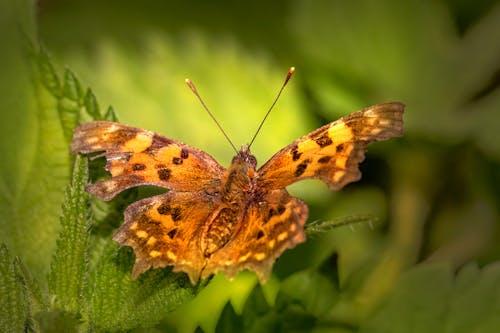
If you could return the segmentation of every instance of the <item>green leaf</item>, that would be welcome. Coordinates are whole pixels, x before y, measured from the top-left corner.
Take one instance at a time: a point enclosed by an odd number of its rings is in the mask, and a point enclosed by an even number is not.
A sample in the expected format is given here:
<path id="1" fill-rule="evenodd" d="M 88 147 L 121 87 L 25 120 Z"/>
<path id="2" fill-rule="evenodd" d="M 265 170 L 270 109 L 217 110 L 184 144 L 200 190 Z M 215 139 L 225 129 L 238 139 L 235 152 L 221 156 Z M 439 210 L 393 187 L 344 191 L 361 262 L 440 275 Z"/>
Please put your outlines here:
<path id="1" fill-rule="evenodd" d="M 118 250 L 118 244 L 106 240 L 104 245 L 99 247 L 99 254 L 92 259 L 94 268 L 91 274 L 86 294 L 89 304 L 89 314 L 92 325 L 102 330 L 109 331 L 128 330 L 139 327 L 152 327 L 156 324 L 167 314 L 193 298 L 198 291 L 199 286 L 192 286 L 184 274 L 172 274 L 170 269 L 152 270 L 145 273 L 136 281 L 132 281 L 130 277 L 132 265 L 132 253 L 126 249 Z"/>
<path id="2" fill-rule="evenodd" d="M 115 122 L 119 121 L 112 106 L 109 106 L 109 107 L 106 112 L 104 116 L 104 120 Z"/>
<path id="3" fill-rule="evenodd" d="M 500 325 L 500 288 L 498 288 L 500 281 L 500 263 L 494 263 L 480 270 L 474 264 L 470 264 L 459 271 L 455 278 L 450 265 L 445 263 L 435 263 L 431 264 L 423 264 L 412 269 L 403 275 L 386 302 L 363 324 L 360 332 L 368 332 L 373 333 L 382 332 L 386 333 L 395 332 L 471 332 L 492 333 L 497 332 Z"/>
<path id="4" fill-rule="evenodd" d="M 61 229 L 57 243 L 57 247 L 52 261 L 49 282 L 49 289 L 54 301 L 53 307 L 59 309 L 75 314 L 81 312 L 82 296 L 83 287 L 86 281 L 86 269 L 87 249 L 89 237 L 90 220 L 88 214 L 88 195 L 85 191 L 85 187 L 87 183 L 87 159 L 77 155 L 75 159 L 71 185 L 67 188 L 65 200 L 63 204 L 61 220 Z"/>
<path id="5" fill-rule="evenodd" d="M 83 97 L 83 90 L 81 85 L 75 75 L 70 69 L 66 69 L 64 76 L 63 95 L 70 100 L 81 104 Z"/>
<path id="6" fill-rule="evenodd" d="M 61 97 L 61 85 L 59 77 L 56 73 L 55 69 L 50 60 L 47 50 L 42 48 L 39 53 L 37 57 L 38 63 L 38 72 L 40 77 L 40 81 L 47 90 L 55 97 Z"/>
<path id="7" fill-rule="evenodd" d="M 63 91 L 63 95 L 58 101 L 58 112 L 65 138 L 67 143 L 71 142 L 73 134 L 73 130 L 77 125 L 79 120 L 79 116 L 83 95 L 82 89 L 80 84 L 73 73 L 68 68 L 65 73 Z"/>
<path id="8" fill-rule="evenodd" d="M 26 301 L 24 296 L 23 287 L 10 254 L 5 244 L 0 244 L 0 332 L 21 332 L 25 331 L 25 324 L 28 318 L 27 307 Z"/>
<path id="9" fill-rule="evenodd" d="M 98 120 L 102 119 L 99 106 L 97 102 L 97 100 L 94 94 L 90 88 L 89 88 L 86 93 L 85 98 L 84 105 L 87 112 L 93 119 L 94 120 Z"/>

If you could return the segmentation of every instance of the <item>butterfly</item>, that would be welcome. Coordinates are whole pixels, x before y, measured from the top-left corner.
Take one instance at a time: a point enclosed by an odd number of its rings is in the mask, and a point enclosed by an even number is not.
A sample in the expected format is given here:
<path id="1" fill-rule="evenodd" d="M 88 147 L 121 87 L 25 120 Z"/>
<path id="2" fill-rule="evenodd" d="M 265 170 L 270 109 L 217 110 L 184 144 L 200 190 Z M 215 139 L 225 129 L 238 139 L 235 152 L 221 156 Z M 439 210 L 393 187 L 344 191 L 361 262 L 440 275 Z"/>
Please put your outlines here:
<path id="1" fill-rule="evenodd" d="M 261 282 L 265 282 L 270 275 L 275 260 L 285 251 L 305 241 L 304 225 L 308 216 L 308 207 L 304 202 L 289 195 L 286 186 L 304 179 L 315 178 L 324 181 L 330 189 L 337 190 L 349 183 L 359 180 L 361 176 L 358 166 L 363 159 L 367 144 L 402 135 L 403 104 L 396 102 L 374 105 L 323 126 L 285 147 L 258 168 L 256 158 L 251 154 L 249 145 L 243 145 L 234 157 L 229 167 L 225 168 L 207 153 L 183 143 L 149 131 L 114 122 L 96 121 L 83 124 L 75 129 L 70 152 L 86 154 L 100 152 L 107 160 L 106 168 L 112 177 L 87 186 L 87 191 L 103 200 L 111 200 L 119 193 L 129 188 L 144 185 L 153 185 L 169 189 L 166 193 L 143 199 L 129 205 L 124 211 L 124 222 L 112 238 L 121 245 L 133 247 L 136 258 L 131 278 L 135 278 L 150 268 L 173 266 L 173 272 L 185 272 L 193 284 L 220 271 L 231 279 L 240 271 L 247 269 L 255 272 Z"/>

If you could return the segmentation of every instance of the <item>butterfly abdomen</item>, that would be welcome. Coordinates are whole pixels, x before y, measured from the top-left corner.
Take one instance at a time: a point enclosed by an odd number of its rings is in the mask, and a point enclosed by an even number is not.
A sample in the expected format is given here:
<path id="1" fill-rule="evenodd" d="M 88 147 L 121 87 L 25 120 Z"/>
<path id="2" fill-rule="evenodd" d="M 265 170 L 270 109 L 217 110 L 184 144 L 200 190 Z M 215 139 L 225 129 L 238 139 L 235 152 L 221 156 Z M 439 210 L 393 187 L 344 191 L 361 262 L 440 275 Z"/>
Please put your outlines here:
<path id="1" fill-rule="evenodd" d="M 221 248 L 230 240 L 238 223 L 240 222 L 241 210 L 237 205 L 232 207 L 225 207 L 218 211 L 210 222 L 207 232 L 203 236 L 201 240 L 201 247 L 204 255 L 207 257 Z"/>
<path id="2" fill-rule="evenodd" d="M 240 152 L 233 160 L 231 165 L 226 171 L 223 177 L 220 196 L 220 203 L 221 209 L 215 212 L 207 227 L 207 232 L 201 240 L 201 245 L 205 256 L 208 257 L 213 253 L 225 246 L 230 240 L 234 234 L 238 225 L 242 221 L 243 214 L 250 196 L 252 185 L 252 180 L 249 175 L 248 171 L 255 166 L 248 164 L 246 157 L 249 153 Z"/>

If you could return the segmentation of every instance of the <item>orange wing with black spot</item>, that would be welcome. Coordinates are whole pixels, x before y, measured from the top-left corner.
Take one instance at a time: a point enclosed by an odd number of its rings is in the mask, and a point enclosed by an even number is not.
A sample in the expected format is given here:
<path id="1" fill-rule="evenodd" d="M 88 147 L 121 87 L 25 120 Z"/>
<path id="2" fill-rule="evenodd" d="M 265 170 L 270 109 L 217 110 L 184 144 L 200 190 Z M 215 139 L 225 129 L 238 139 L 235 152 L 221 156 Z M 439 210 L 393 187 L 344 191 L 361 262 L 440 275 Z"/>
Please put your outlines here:
<path id="1" fill-rule="evenodd" d="M 400 103 L 385 103 L 375 105 L 349 115 L 324 126 L 297 140 L 277 153 L 258 170 L 259 177 L 257 183 L 259 188 L 274 189 L 283 188 L 299 180 L 309 178 L 317 178 L 323 180 L 332 189 L 337 190 L 349 183 L 358 180 L 361 176 L 358 166 L 363 160 L 366 147 L 371 142 L 384 140 L 402 135 L 403 127 L 402 117 L 404 109 L 404 105 Z"/>
<path id="2" fill-rule="evenodd" d="M 71 152 L 89 153 L 104 152 L 99 156 L 105 156 L 107 160 L 106 169 L 111 172 L 112 178 L 101 181 L 89 186 L 88 191 L 104 200 L 110 200 L 118 193 L 128 188 L 140 185 L 154 185 L 180 191 L 197 191 L 217 188 L 220 184 L 220 180 L 224 169 L 207 153 L 182 143 L 145 130 L 113 122 L 101 121 L 95 121 L 81 125 L 75 129 L 73 140 L 71 146 Z"/>

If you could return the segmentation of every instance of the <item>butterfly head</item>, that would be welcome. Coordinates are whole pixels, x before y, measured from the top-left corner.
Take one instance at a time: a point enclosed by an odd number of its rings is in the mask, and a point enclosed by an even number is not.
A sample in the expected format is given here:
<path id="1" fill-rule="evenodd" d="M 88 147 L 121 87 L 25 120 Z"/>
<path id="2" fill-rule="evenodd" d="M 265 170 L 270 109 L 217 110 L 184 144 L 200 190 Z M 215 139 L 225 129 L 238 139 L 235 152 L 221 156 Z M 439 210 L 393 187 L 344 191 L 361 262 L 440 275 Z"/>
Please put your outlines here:
<path id="1" fill-rule="evenodd" d="M 249 169 L 255 169 L 257 162 L 256 158 L 250 152 L 250 150 L 249 145 L 243 145 L 241 149 L 235 157 L 233 158 L 232 162 L 233 166 L 235 163 L 239 163 L 247 165 Z"/>

